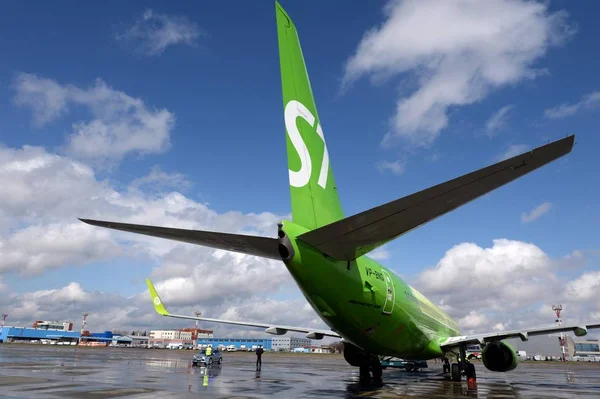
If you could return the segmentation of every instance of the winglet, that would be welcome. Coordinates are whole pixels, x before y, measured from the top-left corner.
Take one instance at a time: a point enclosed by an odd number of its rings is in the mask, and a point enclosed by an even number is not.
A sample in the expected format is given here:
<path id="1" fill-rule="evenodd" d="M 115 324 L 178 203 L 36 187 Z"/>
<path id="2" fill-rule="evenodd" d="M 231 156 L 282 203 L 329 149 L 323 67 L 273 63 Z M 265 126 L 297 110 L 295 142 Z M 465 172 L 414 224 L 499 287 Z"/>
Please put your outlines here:
<path id="1" fill-rule="evenodd" d="M 155 310 L 158 314 L 165 316 L 169 316 L 169 313 L 164 306 L 159 296 L 150 279 L 146 279 L 146 281 L 152 300 Z"/>

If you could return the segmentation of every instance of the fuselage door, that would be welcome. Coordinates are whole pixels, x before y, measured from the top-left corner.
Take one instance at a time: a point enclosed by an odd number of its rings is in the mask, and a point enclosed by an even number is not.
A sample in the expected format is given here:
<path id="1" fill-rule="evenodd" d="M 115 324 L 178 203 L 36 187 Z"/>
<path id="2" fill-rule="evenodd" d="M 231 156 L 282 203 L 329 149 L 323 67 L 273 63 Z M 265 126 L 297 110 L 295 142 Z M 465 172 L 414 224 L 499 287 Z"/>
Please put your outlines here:
<path id="1" fill-rule="evenodd" d="M 389 272 L 382 268 L 382 273 L 384 277 L 386 285 L 385 301 L 382 310 L 382 314 L 391 314 L 393 310 L 395 301 L 395 289 Z"/>

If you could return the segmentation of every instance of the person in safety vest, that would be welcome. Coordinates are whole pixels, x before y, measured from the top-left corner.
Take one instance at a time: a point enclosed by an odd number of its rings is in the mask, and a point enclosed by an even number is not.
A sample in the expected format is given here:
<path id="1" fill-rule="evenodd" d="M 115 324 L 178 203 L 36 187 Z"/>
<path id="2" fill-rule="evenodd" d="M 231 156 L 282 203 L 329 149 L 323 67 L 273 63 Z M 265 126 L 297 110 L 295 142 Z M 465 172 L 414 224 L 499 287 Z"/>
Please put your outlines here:
<path id="1" fill-rule="evenodd" d="M 206 349 L 205 354 L 207 357 L 211 355 L 212 355 L 212 347 L 210 346 L 209 345 Z"/>

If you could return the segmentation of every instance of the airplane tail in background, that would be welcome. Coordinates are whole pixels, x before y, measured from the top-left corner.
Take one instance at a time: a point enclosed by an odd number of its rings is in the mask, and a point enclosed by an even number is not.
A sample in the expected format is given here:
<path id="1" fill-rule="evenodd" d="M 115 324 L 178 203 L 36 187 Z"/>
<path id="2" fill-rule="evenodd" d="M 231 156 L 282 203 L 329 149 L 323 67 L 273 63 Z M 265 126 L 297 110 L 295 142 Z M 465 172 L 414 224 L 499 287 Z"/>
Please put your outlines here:
<path id="1" fill-rule="evenodd" d="M 287 136 L 286 140 L 292 213 L 292 218 L 295 223 L 312 230 L 340 220 L 344 217 L 329 159 L 321 122 L 319 118 L 295 25 L 284 9 L 276 1 L 276 13 L 285 125 Z"/>

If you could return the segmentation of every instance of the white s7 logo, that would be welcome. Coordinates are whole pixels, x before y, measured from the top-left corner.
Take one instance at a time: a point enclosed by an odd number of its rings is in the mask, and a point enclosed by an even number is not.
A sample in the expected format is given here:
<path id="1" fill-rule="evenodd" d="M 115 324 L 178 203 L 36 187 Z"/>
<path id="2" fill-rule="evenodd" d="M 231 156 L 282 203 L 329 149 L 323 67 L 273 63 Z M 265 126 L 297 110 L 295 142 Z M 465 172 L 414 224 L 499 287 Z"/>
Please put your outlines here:
<path id="1" fill-rule="evenodd" d="M 315 123 L 315 117 L 303 104 L 295 100 L 288 102 L 285 108 L 285 124 L 288 135 L 301 160 L 301 166 L 300 170 L 296 171 L 289 170 L 289 175 L 290 185 L 296 187 L 302 187 L 309 183 L 312 172 L 312 163 L 310 154 L 306 145 L 296 125 L 296 118 L 301 117 L 309 123 L 313 128 Z M 317 123 L 316 132 L 323 141 L 324 147 L 323 159 L 319 176 L 318 184 L 325 189 L 328 175 L 329 163 L 328 151 L 321 126 Z"/>

